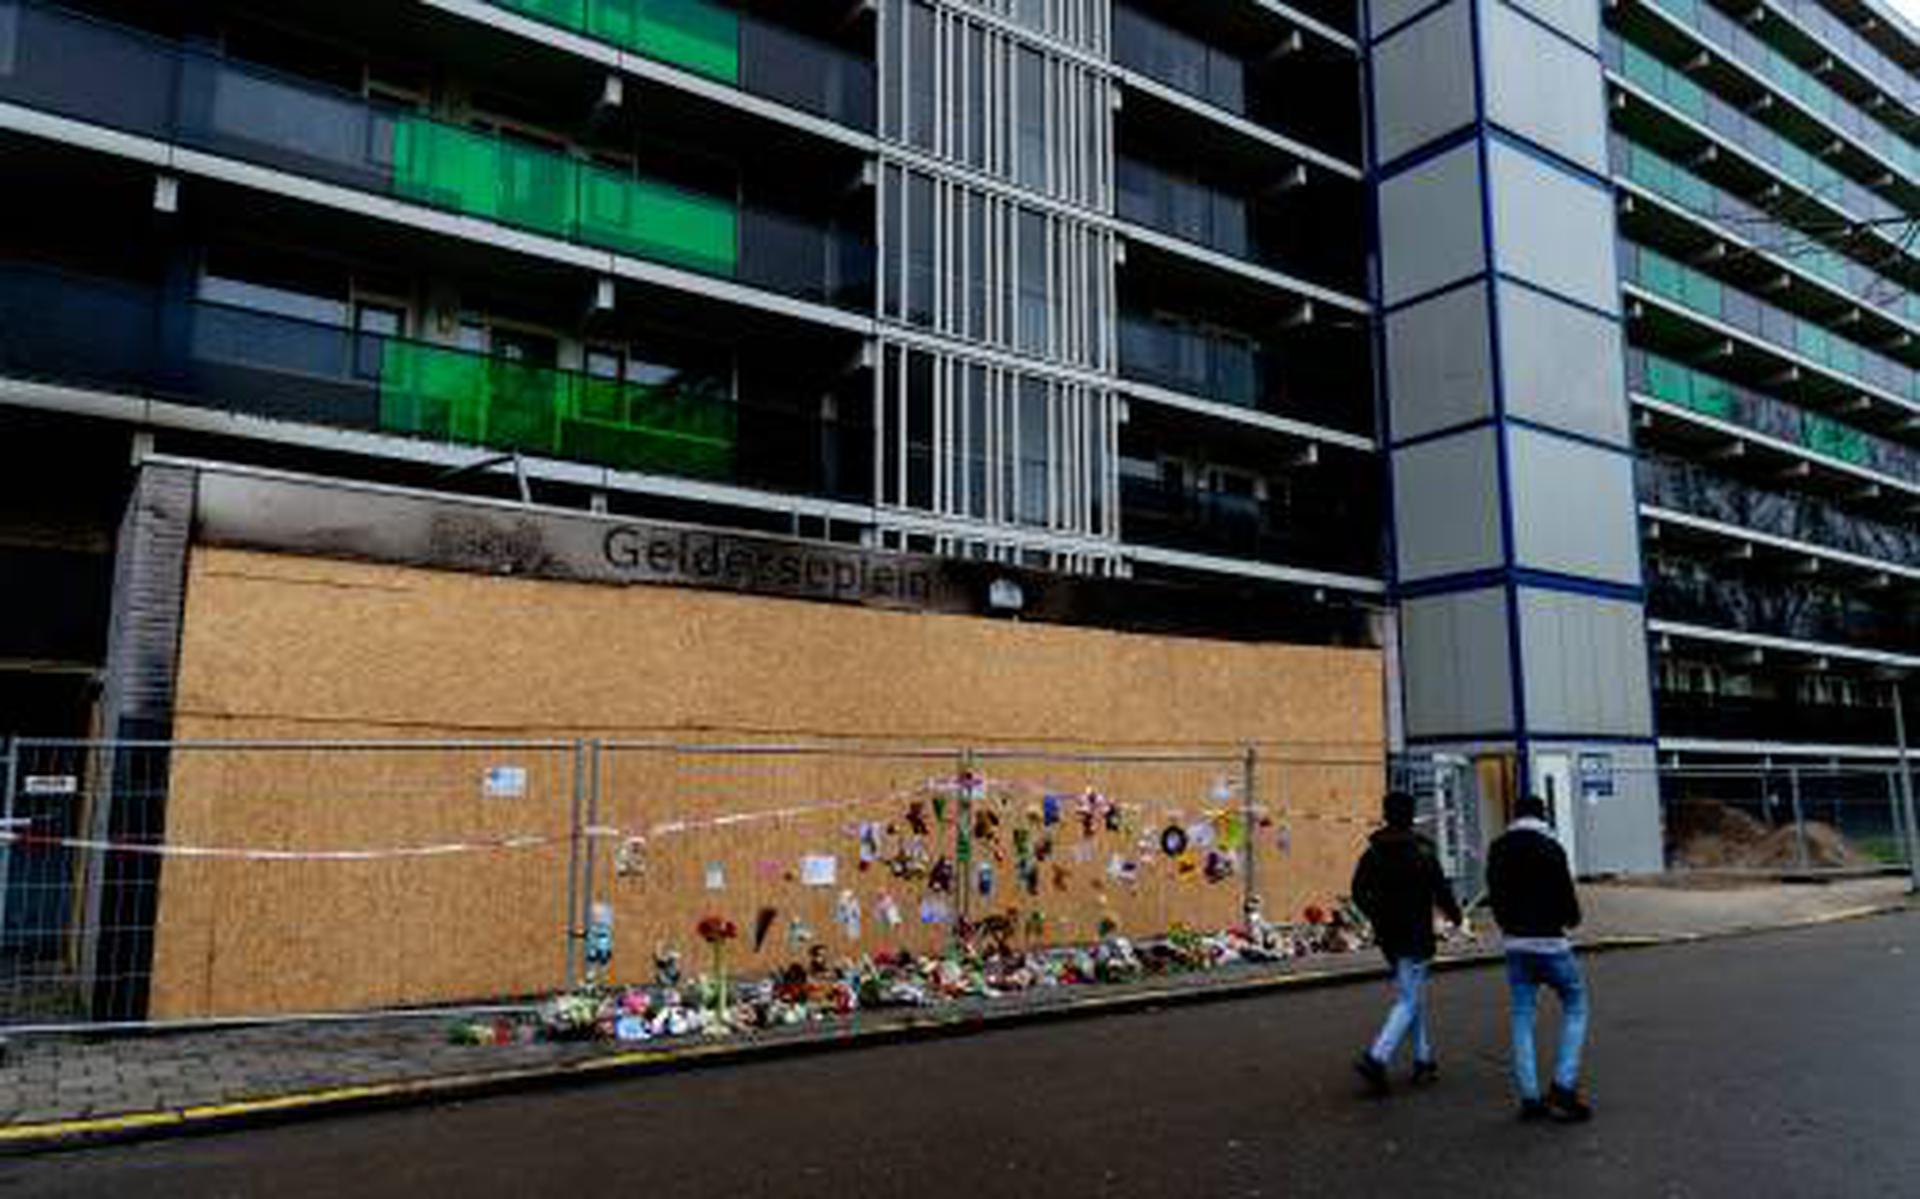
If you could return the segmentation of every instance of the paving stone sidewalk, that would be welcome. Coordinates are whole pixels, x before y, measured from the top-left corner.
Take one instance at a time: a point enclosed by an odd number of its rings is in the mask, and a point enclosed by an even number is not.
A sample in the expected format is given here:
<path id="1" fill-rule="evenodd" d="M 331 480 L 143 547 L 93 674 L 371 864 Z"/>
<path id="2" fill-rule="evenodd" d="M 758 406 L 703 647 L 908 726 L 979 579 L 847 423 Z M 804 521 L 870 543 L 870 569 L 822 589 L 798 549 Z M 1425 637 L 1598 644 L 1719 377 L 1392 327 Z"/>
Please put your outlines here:
<path id="1" fill-rule="evenodd" d="M 546 1044 L 470 1047 L 448 1043 L 449 1017 L 438 1016 L 227 1028 L 136 1036 L 37 1036 L 15 1039 L 0 1070 L 0 1142 L 12 1130 L 106 1117 L 183 1112 L 276 1101 L 297 1102 L 314 1094 L 453 1080 L 477 1085 L 628 1062 L 643 1065 L 628 1046 Z M 892 1009 L 859 1014 L 854 1018 L 702 1044 L 742 1053 L 1166 1002 L 1382 973 L 1378 956 L 1370 952 L 1263 966 L 1238 967 L 1119 986 L 1062 988 L 926 1009 Z M 1616 939 L 1707 936 L 1800 923 L 1904 902 L 1903 880 L 1869 879 L 1814 886 L 1757 886 L 1718 890 L 1607 885 L 1584 889 L 1589 918 L 1582 938 L 1593 945 Z M 1469 959 L 1497 952 L 1490 940 L 1456 944 L 1454 956 Z M 672 1064 L 672 1046 L 654 1042 L 658 1063 Z"/>

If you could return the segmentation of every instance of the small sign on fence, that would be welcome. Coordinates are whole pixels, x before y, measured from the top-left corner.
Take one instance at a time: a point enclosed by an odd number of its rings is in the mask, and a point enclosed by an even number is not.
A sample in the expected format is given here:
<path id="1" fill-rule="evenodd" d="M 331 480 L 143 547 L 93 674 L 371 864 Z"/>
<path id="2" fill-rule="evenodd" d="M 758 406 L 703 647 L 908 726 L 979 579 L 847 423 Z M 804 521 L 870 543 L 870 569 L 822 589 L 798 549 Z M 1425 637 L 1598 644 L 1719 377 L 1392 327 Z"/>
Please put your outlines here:
<path id="1" fill-rule="evenodd" d="M 527 792 L 528 774 L 524 767 L 514 766 L 494 766 L 487 769 L 484 776 L 483 795 L 490 799 L 513 799 L 524 798 Z"/>
<path id="2" fill-rule="evenodd" d="M 78 794 L 79 786 L 78 777 L 71 775 L 29 775 L 23 779 L 23 793 L 28 796 L 46 797 L 51 796 L 70 796 Z"/>

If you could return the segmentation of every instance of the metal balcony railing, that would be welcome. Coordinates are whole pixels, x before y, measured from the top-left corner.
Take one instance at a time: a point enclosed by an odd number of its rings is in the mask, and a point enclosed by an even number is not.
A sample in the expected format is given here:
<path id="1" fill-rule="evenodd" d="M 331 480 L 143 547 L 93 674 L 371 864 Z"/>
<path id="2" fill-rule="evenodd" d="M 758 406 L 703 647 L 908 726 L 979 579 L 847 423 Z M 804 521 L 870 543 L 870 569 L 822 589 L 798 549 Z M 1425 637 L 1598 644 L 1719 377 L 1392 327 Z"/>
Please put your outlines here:
<path id="1" fill-rule="evenodd" d="M 678 67 L 869 133 L 875 126 L 875 73 L 873 63 L 832 45 L 708 0 L 487 0 L 493 4 L 669 65 Z"/>
<path id="2" fill-rule="evenodd" d="M 1209 555 L 1374 577 L 1382 571 L 1375 521 L 1339 513 L 1334 503 L 1310 505 L 1290 511 L 1278 504 L 1254 497 L 1180 487 L 1151 479 L 1123 476 L 1120 490 L 1123 539 L 1130 543 Z"/>
<path id="3" fill-rule="evenodd" d="M 156 288 L 10 263 L 0 273 L 0 374 L 133 392 L 188 406 L 310 424 L 502 450 L 632 471 L 841 498 L 865 498 L 871 487 L 871 430 L 814 416 L 816 402 L 735 401 L 720 383 L 651 387 L 221 304 L 165 300 Z"/>
<path id="4" fill-rule="evenodd" d="M 1637 464 L 1638 495 L 1644 503 L 1767 534 L 1898 565 L 1920 565 L 1920 527 L 1859 517 L 1828 501 L 1748 486 L 1687 462 L 1658 455 L 1643 455 Z"/>
<path id="5" fill-rule="evenodd" d="M 393 196 L 589 246 L 689 269 L 814 301 L 865 309 L 871 305 L 873 258 L 870 242 L 853 234 L 429 118 L 115 26 L 46 7 L 0 0 L 0 25 L 10 20 L 15 35 L 0 78 L 1 100 L 382 195 Z"/>
<path id="6" fill-rule="evenodd" d="M 1920 484 L 1920 451 L 1854 428 L 1850 425 L 1732 383 L 1647 351 L 1631 348 L 1626 352 L 1627 378 L 1631 390 L 1800 446 L 1822 457 L 1875 471 Z"/>

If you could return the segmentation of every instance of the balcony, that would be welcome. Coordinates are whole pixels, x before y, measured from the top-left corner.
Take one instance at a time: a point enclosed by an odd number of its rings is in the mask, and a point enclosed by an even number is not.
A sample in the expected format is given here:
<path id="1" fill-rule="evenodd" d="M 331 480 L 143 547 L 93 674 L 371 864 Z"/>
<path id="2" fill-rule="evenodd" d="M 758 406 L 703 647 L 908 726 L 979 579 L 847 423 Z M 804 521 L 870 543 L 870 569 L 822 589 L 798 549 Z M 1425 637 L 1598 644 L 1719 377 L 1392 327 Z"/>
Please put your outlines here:
<path id="1" fill-rule="evenodd" d="M 1233 333 L 1135 313 L 1122 313 L 1119 330 L 1119 374 L 1125 379 L 1184 395 L 1365 436 L 1371 435 L 1371 396 L 1363 362 L 1345 362 L 1337 346 L 1261 344 Z"/>
<path id="2" fill-rule="evenodd" d="M 1886 746 L 1896 743 L 1891 709 L 1792 702 L 1783 700 L 1661 691 L 1656 693 L 1656 726 L 1661 737 L 1724 741 Z"/>
<path id="3" fill-rule="evenodd" d="M 1339 503 L 1298 501 L 1291 507 L 1253 496 L 1204 491 L 1124 474 L 1121 479 L 1122 538 L 1128 543 L 1198 554 L 1376 578 L 1382 569 L 1375 522 L 1338 509 Z"/>
<path id="4" fill-rule="evenodd" d="M 1908 566 L 1920 565 L 1920 527 L 1859 517 L 1830 502 L 1745 485 L 1690 463 L 1662 456 L 1642 456 L 1636 467 L 1638 494 L 1643 503 L 1766 534 L 1893 564 Z"/>
<path id="5" fill-rule="evenodd" d="M 875 129 L 875 77 L 873 63 L 835 46 L 707 0 L 487 0 L 492 4 L 637 55 L 688 71 L 865 132 Z"/>
<path id="6" fill-rule="evenodd" d="M 1909 180 L 1920 165 L 1920 156 L 1901 134 L 1881 123 L 1766 42 L 1732 15 L 1703 0 L 1651 0 L 1638 14 L 1632 9 L 1619 10 L 1618 20 L 1634 22 L 1644 35 L 1675 43 L 1680 53 L 1693 54 L 1703 42 L 1712 53 L 1693 73 L 1711 77 L 1720 86 L 1755 103 L 1772 105 L 1774 95 L 1790 98 L 1800 109 L 1774 109 L 1778 118 L 1795 126 L 1801 136 L 1829 139 L 1838 131 L 1854 143 L 1845 149 L 1860 174 L 1877 174 L 1889 166 Z M 1643 13 L 1648 8 L 1660 10 L 1670 24 L 1663 25 Z M 1676 35 L 1675 26 L 1687 32 Z"/>
<path id="7" fill-rule="evenodd" d="M 1319 173 L 1312 176 L 1317 182 L 1289 188 L 1260 187 L 1256 182 L 1232 189 L 1180 175 L 1124 153 L 1116 160 L 1117 212 L 1122 219 L 1235 260 L 1355 296 L 1365 294 L 1365 231 L 1350 223 L 1361 195 L 1357 187 Z"/>
<path id="8" fill-rule="evenodd" d="M 1779 352 L 1785 358 L 1810 362 L 1823 370 L 1893 397 L 1907 413 L 1920 401 L 1920 376 L 1912 368 L 1770 303 L 1728 286 L 1714 277 L 1653 250 L 1624 241 L 1619 244 L 1618 260 L 1622 281 L 1698 315 L 1729 326 Z"/>
<path id="9" fill-rule="evenodd" d="M 1706 89 L 1684 71 L 1669 64 L 1610 31 L 1602 37 L 1603 55 L 1608 69 L 1639 92 L 1663 104 L 1764 165 L 1766 169 L 1855 220 L 1891 222 L 1903 216 L 1898 206 L 1829 164 L 1820 155 L 1779 134 L 1761 120 Z M 1907 250 L 1883 231 L 1875 233 L 1898 253 Z"/>
<path id="10" fill-rule="evenodd" d="M 1808 453 L 1920 485 L 1920 450 L 1914 449 L 1678 363 L 1672 359 L 1631 347 L 1626 353 L 1627 381 L 1631 391 L 1724 421 L 1805 449 Z"/>
<path id="11" fill-rule="evenodd" d="M 1777 211 L 1770 211 L 1735 194 L 1666 157 L 1615 133 L 1610 140 L 1610 163 L 1616 177 L 1651 191 L 1701 224 L 1711 227 L 1712 241 L 1693 236 L 1692 243 L 1710 246 L 1722 236 L 1742 246 L 1741 254 L 1754 270 L 1791 268 L 1820 280 L 1832 289 L 1824 298 L 1816 289 L 1798 289 L 1793 295 L 1831 309 L 1834 301 L 1885 317 L 1882 327 L 1892 334 L 1920 330 L 1920 297 L 1901 279 L 1884 274 L 1855 258 L 1819 244 L 1812 235 L 1789 222 Z M 1874 246 L 1853 244 L 1855 252 L 1872 252 Z M 1668 219 L 1666 225 L 1678 238 L 1678 224 Z M 1646 222 L 1652 226 L 1654 213 L 1648 211 Z"/>
<path id="12" fill-rule="evenodd" d="M 872 296 L 872 245 L 855 233 L 697 192 L 509 140 L 437 122 L 409 111 L 368 104 L 357 96 L 219 58 L 125 29 L 33 5 L 19 5 L 11 70 L 0 75 L 1 100 L 285 171 L 809 300 L 866 311 Z"/>
<path id="13" fill-rule="evenodd" d="M 1892 597 L 1883 597 L 1883 606 L 1867 602 L 1854 590 L 1808 582 L 1795 585 L 1734 576 L 1700 561 L 1653 556 L 1647 564 L 1649 618 L 1703 626 L 1726 631 L 1798 641 L 1907 653 L 1920 643 L 1920 612 Z"/>
<path id="14" fill-rule="evenodd" d="M 1360 106 L 1355 103 L 1328 103 L 1329 95 L 1348 98 L 1358 95 L 1357 65 L 1350 49 L 1335 49 L 1319 37 L 1291 52 L 1281 52 L 1289 37 L 1286 23 L 1228 22 L 1216 32 L 1233 37 L 1235 50 L 1197 36 L 1168 21 L 1206 20 L 1209 13 L 1194 14 L 1192 6 L 1152 0 L 1115 4 L 1113 11 L 1113 59 L 1121 67 L 1207 107 L 1255 125 L 1351 166 L 1361 153 Z"/>
<path id="15" fill-rule="evenodd" d="M 869 497 L 871 431 L 810 416 L 807 402 L 773 403 L 756 396 L 737 401 L 716 386 L 647 387 L 240 308 L 201 302 L 167 302 L 154 288 L 12 264 L 0 276 L 0 373 L 62 384 L 125 391 L 190 407 L 313 425 L 509 451 L 615 469 L 837 498 Z"/>

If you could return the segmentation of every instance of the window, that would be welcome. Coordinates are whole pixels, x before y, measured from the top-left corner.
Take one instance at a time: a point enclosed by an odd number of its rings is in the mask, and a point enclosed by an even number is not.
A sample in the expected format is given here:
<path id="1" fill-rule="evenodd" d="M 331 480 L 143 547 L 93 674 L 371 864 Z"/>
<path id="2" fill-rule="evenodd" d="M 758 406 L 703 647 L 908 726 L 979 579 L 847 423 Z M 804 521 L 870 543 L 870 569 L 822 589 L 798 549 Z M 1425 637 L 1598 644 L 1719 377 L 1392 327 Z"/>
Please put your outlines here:
<path id="1" fill-rule="evenodd" d="M 1047 187 L 1047 95 L 1045 61 L 1038 51 L 1025 47 L 1018 49 L 1016 87 L 1014 102 L 1017 131 L 1016 180 L 1025 186 L 1041 189 Z"/>
<path id="2" fill-rule="evenodd" d="M 1018 348 L 1026 352 L 1038 354 L 1047 352 L 1049 338 L 1048 233 L 1046 218 L 1037 210 L 1021 209 L 1018 215 L 1017 235 L 1018 279 Z"/>
<path id="3" fill-rule="evenodd" d="M 513 329 L 496 328 L 492 329 L 491 348 L 494 356 L 516 364 L 534 368 L 552 368 L 558 364 L 558 342 L 556 338 L 535 332 Z"/>

